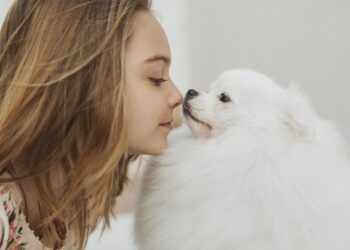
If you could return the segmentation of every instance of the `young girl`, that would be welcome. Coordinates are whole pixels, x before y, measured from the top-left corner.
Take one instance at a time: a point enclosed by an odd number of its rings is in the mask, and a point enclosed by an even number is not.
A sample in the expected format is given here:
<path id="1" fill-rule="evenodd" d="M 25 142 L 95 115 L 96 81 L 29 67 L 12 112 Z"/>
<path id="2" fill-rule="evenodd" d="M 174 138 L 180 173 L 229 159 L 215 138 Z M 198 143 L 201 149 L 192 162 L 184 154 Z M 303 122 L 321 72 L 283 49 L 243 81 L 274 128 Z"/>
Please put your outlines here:
<path id="1" fill-rule="evenodd" d="M 34 0 L 17 0 L 12 6 L 0 31 L 0 243 L 0 249 L 83 249 L 89 234 L 101 219 L 108 225 L 116 200 L 127 181 L 128 164 L 142 154 L 159 154 L 167 147 L 167 137 L 172 127 L 173 111 L 182 101 L 182 96 L 169 78 L 170 50 L 165 33 L 150 12 L 150 3 L 146 0 L 62 0 L 56 1 Z"/>

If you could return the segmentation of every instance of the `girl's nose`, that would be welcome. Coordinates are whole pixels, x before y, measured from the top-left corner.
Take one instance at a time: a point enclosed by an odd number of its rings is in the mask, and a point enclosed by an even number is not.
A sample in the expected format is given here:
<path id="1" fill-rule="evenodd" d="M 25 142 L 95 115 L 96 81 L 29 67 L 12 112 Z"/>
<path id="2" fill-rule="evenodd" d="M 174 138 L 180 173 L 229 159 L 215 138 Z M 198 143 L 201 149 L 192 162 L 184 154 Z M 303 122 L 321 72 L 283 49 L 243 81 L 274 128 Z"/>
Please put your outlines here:
<path id="1" fill-rule="evenodd" d="M 176 108 L 178 106 L 182 104 L 183 100 L 182 94 L 181 94 L 179 90 L 175 87 L 173 92 L 171 96 L 170 97 L 170 104 L 172 108 Z"/>

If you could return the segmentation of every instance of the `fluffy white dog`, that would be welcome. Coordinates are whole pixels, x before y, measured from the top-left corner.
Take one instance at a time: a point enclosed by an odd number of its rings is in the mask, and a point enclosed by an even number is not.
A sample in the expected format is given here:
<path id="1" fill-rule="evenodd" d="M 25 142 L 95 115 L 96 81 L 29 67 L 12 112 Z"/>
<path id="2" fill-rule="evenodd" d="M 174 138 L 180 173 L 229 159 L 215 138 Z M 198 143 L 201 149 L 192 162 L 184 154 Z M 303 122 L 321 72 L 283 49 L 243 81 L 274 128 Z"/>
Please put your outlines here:
<path id="1" fill-rule="evenodd" d="M 306 97 L 296 88 L 283 89 L 266 76 L 249 70 L 239 69 L 223 73 L 207 92 L 188 91 L 183 106 L 184 118 L 189 129 L 185 126 L 174 132 L 167 149 L 163 156 L 155 158 L 146 170 L 135 220 L 135 236 L 140 250 L 350 250 L 350 165 L 347 156 L 346 143 L 333 124 L 320 118 L 315 112 Z"/>

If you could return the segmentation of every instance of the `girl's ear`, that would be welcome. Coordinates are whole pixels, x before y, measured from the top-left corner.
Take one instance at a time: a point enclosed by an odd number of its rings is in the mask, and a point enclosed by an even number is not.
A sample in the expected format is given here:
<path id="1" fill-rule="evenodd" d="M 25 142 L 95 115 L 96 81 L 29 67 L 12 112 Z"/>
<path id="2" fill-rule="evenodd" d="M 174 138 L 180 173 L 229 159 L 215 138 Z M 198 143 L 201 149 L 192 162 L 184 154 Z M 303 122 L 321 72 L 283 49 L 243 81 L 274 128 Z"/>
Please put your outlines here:
<path id="1" fill-rule="evenodd" d="M 313 109 L 311 104 L 308 99 L 303 92 L 301 88 L 293 84 L 286 90 L 286 104 L 282 111 L 282 119 L 283 123 L 290 132 L 292 136 L 299 140 L 307 142 L 312 142 L 316 135 L 316 126 L 315 128 L 316 116 L 315 112 Z"/>

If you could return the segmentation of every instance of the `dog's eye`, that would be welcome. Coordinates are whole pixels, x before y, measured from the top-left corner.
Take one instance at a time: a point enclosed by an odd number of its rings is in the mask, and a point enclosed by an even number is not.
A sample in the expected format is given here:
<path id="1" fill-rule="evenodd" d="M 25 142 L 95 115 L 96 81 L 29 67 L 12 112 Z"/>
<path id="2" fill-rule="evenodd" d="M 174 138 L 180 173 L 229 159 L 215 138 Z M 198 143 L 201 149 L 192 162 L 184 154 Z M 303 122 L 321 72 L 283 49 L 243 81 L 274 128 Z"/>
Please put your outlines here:
<path id="1" fill-rule="evenodd" d="M 228 102 L 232 101 L 231 100 L 227 93 L 224 92 L 220 94 L 219 100 L 224 103 Z"/>

